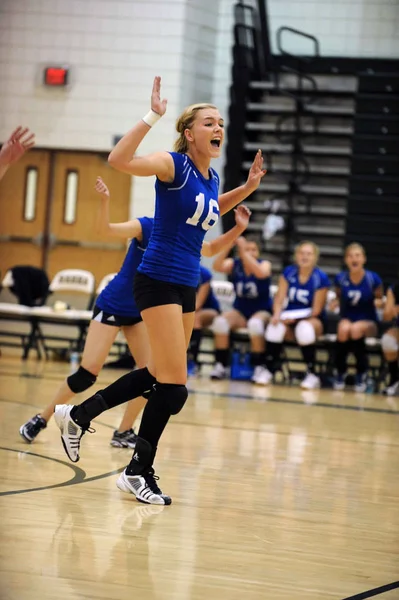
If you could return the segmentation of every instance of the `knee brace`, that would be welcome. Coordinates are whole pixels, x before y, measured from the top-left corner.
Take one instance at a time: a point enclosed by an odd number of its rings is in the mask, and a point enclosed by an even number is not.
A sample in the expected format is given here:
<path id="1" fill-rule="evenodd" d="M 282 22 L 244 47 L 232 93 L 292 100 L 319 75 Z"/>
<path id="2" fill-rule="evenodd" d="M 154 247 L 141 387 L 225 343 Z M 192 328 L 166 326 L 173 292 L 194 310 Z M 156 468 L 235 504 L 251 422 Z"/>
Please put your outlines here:
<path id="1" fill-rule="evenodd" d="M 188 397 L 188 391 L 185 385 L 164 383 L 157 383 L 155 385 L 155 392 L 152 397 L 152 401 L 156 401 L 164 406 L 166 404 L 171 415 L 176 415 L 182 410 Z"/>
<path id="2" fill-rule="evenodd" d="M 300 346 L 307 346 L 316 343 L 316 334 L 314 328 L 310 322 L 306 321 L 300 321 L 295 328 L 295 336 L 297 341 Z"/>
<path id="3" fill-rule="evenodd" d="M 264 334 L 265 328 L 263 320 L 258 317 L 251 317 L 248 321 L 247 325 L 248 331 L 250 337 L 255 336 L 263 336 Z"/>
<path id="4" fill-rule="evenodd" d="M 80 393 L 86 390 L 92 386 L 96 381 L 97 377 L 81 366 L 80 366 L 78 370 L 67 378 L 67 383 L 70 389 L 74 393 Z"/>
<path id="5" fill-rule="evenodd" d="M 266 341 L 276 343 L 281 343 L 283 342 L 286 330 L 286 326 L 281 322 L 276 325 L 269 323 L 266 329 L 265 336 Z"/>
<path id="6" fill-rule="evenodd" d="M 227 320 L 223 315 L 220 315 L 216 317 L 215 318 L 212 325 L 212 330 L 214 334 L 218 334 L 225 335 L 229 334 L 230 328 L 230 326 Z"/>
<path id="7" fill-rule="evenodd" d="M 381 340 L 382 348 L 384 352 L 398 352 L 399 348 L 398 340 L 392 335 L 386 333 L 382 336 Z"/>

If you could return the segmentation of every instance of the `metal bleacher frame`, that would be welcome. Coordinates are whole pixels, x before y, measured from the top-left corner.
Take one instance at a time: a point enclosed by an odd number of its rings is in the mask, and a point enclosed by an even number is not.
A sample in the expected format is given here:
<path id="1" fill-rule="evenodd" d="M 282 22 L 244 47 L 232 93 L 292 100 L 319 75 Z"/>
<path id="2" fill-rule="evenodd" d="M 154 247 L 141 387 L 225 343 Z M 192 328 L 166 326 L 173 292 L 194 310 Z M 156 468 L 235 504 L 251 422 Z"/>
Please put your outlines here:
<path id="1" fill-rule="evenodd" d="M 310 238 L 320 245 L 321 253 L 320 265 L 331 277 L 341 270 L 344 244 L 354 241 L 362 242 L 369 254 L 368 267 L 380 273 L 386 286 L 398 275 L 399 261 L 399 96 L 399 60 L 327 57 L 320 55 L 321 40 L 289 27 L 280 28 L 277 35 L 278 55 L 272 55 L 268 38 L 264 36 L 268 29 L 266 0 L 243 0 L 235 5 L 233 60 L 224 180 L 224 192 L 244 183 L 255 152 L 259 148 L 263 149 L 268 174 L 257 190 L 246 202 L 252 212 L 248 234 L 259 242 L 262 257 L 272 261 L 275 276 L 290 262 L 295 244 L 302 239 Z M 285 231 L 266 243 L 262 235 L 263 223 L 273 199 L 280 199 L 282 206 L 281 213 L 286 223 Z M 285 50 L 283 38 L 287 34 L 305 37 L 313 44 L 313 55 L 297 56 Z M 379 340 L 369 340 L 368 351 L 381 359 Z M 233 226 L 233 216 L 229 213 L 222 218 L 224 231 Z M 331 346 L 332 338 L 326 338 L 321 345 Z"/>
<path id="2" fill-rule="evenodd" d="M 399 223 L 398 196 L 399 136 L 398 116 L 399 106 L 399 60 L 328 57 L 320 56 L 321 43 L 314 37 L 289 27 L 279 28 L 276 42 L 281 53 L 273 55 L 261 37 L 267 26 L 266 0 L 246 1 L 235 4 L 235 17 L 231 97 L 224 178 L 226 191 L 243 183 L 256 150 L 262 148 L 269 173 L 258 189 L 246 202 L 253 213 L 248 233 L 260 243 L 263 257 L 272 260 L 275 275 L 290 261 L 295 243 L 310 236 L 321 248 L 321 266 L 331 277 L 341 269 L 344 244 L 356 239 L 374 256 L 368 266 L 381 274 L 385 283 L 390 283 L 397 274 L 399 251 L 394 232 Z M 263 225 L 272 199 L 280 199 L 280 213 L 286 221 L 285 231 L 265 242 L 262 235 Z M 312 49 L 308 56 L 297 56 L 286 50 L 285 35 L 294 35 L 309 39 Z M 228 214 L 223 217 L 224 230 L 231 227 L 233 216 Z M 375 218 L 381 211 L 381 201 L 386 217 Z M 370 229 L 379 228 L 375 235 Z"/>

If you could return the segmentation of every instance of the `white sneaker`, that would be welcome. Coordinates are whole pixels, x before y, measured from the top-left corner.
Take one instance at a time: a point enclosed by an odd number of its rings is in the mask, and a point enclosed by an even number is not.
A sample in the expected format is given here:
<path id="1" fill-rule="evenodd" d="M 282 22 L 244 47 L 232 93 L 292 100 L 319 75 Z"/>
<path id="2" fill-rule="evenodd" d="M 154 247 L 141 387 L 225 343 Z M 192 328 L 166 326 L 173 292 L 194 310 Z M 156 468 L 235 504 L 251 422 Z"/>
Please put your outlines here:
<path id="1" fill-rule="evenodd" d="M 95 430 L 88 427 L 82 427 L 75 423 L 69 415 L 74 405 L 56 405 L 54 411 L 54 419 L 61 432 L 61 440 L 68 458 L 73 462 L 78 462 L 80 457 L 79 455 L 80 441 L 85 432 L 88 431 L 92 434 Z"/>
<path id="2" fill-rule="evenodd" d="M 333 389 L 337 391 L 341 391 L 345 389 L 345 375 L 339 374 L 338 374 L 334 380 L 333 385 Z"/>
<path id="3" fill-rule="evenodd" d="M 252 382 L 258 385 L 262 385 L 264 386 L 268 385 L 272 381 L 273 377 L 272 373 L 266 368 L 262 366 L 257 366 L 252 377 Z"/>
<path id="4" fill-rule="evenodd" d="M 212 379 L 219 380 L 225 379 L 227 377 L 227 373 L 228 369 L 225 367 L 219 362 L 216 362 L 210 374 L 210 378 Z"/>
<path id="5" fill-rule="evenodd" d="M 157 478 L 154 474 L 153 468 L 147 472 L 140 475 L 131 476 L 126 474 L 126 468 L 120 475 L 116 483 L 117 487 L 122 491 L 126 493 L 132 493 L 138 501 L 148 504 L 163 505 L 169 505 L 173 502 L 170 497 L 163 494 L 156 483 Z"/>
<path id="6" fill-rule="evenodd" d="M 354 391 L 357 393 L 362 393 L 366 392 L 367 386 L 367 374 L 363 374 L 361 375 L 356 375 L 355 380 Z"/>
<path id="7" fill-rule="evenodd" d="M 388 386 L 381 392 L 385 395 L 390 396 L 395 396 L 399 391 L 399 381 L 398 381 L 393 384 L 389 386 Z"/>
<path id="8" fill-rule="evenodd" d="M 300 385 L 301 388 L 306 389 L 315 389 L 320 388 L 320 380 L 318 376 L 312 373 L 307 373 Z"/>
<path id="9" fill-rule="evenodd" d="M 254 368 L 254 372 L 251 378 L 251 381 L 255 383 L 257 378 L 260 374 L 262 372 L 263 368 L 261 365 L 259 365 Z"/>

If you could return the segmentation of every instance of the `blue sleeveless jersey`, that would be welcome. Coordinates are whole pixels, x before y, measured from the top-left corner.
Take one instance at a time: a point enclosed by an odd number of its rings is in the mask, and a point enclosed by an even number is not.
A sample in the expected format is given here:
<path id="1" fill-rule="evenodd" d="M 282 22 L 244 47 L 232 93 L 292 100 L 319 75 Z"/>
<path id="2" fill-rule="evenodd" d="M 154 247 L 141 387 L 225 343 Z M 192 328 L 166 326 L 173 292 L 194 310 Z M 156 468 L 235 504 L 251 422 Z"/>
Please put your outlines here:
<path id="1" fill-rule="evenodd" d="M 377 321 L 377 313 L 374 304 L 374 292 L 378 287 L 382 285 L 382 281 L 378 274 L 374 272 L 366 270 L 363 278 L 359 284 L 354 284 L 350 279 L 349 271 L 344 271 L 338 274 L 335 279 L 335 286 L 341 290 L 340 307 L 340 316 L 353 322 L 364 320 L 368 320 Z"/>
<path id="2" fill-rule="evenodd" d="M 209 179 L 205 179 L 187 155 L 171 152 L 175 168 L 174 182 L 169 183 L 161 182 L 158 178 L 155 184 L 156 196 L 155 211 L 153 232 L 148 247 L 138 271 L 154 279 L 193 287 L 197 287 L 199 279 L 201 250 L 205 234 L 217 221 L 219 216 L 218 197 L 219 179 L 217 173 L 213 169 L 209 169 Z"/>
<path id="3" fill-rule="evenodd" d="M 232 307 L 242 313 L 247 320 L 255 313 L 259 311 L 271 311 L 270 288 L 271 278 L 259 279 L 252 274 L 248 275 L 245 273 L 243 265 L 240 259 L 235 259 L 231 278 L 234 286 L 236 297 Z M 259 258 L 258 262 L 262 262 Z"/>
<path id="4" fill-rule="evenodd" d="M 206 299 L 202 307 L 204 309 L 213 309 L 220 312 L 220 308 L 219 303 L 211 287 L 210 286 L 210 290 Z M 202 265 L 200 265 L 200 276 L 199 281 L 198 288 L 205 283 L 211 282 L 212 277 L 212 273 L 206 268 Z"/>
<path id="5" fill-rule="evenodd" d="M 153 227 L 153 218 L 144 217 L 139 219 L 142 229 L 142 241 L 140 242 L 136 239 L 132 240 L 121 268 L 119 272 L 100 294 L 96 301 L 97 306 L 104 311 L 119 316 L 123 316 L 135 318 L 140 316 L 139 312 L 133 297 L 133 282 L 135 274 L 142 260 L 145 251 L 149 242 Z"/>
<path id="6" fill-rule="evenodd" d="M 296 265 L 292 265 L 285 268 L 282 275 L 288 283 L 288 303 L 284 310 L 295 310 L 308 308 L 312 308 L 313 304 L 314 295 L 317 290 L 328 288 L 330 287 L 330 282 L 326 273 L 317 267 L 314 268 L 309 278 L 304 284 L 299 281 L 299 267 Z M 319 314 L 320 318 L 325 318 L 325 312 L 324 310 Z"/>

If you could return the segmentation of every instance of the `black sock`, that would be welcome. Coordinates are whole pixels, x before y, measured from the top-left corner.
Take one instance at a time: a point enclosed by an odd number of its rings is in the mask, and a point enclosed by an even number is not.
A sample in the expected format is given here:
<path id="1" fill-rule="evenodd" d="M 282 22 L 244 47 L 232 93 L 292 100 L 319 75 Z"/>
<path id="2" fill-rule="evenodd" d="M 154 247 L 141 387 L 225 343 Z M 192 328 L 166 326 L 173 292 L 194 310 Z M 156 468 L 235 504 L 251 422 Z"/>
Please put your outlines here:
<path id="1" fill-rule="evenodd" d="M 136 442 L 135 449 L 131 460 L 129 464 L 126 468 L 126 474 L 132 476 L 139 475 L 142 473 L 152 465 L 155 456 L 155 452 L 150 443 L 142 438 L 137 437 Z"/>
<path id="2" fill-rule="evenodd" d="M 78 425 L 85 425 L 98 416 L 104 411 L 117 406 L 134 398 L 141 396 L 151 389 L 156 381 L 146 367 L 131 372 L 123 376 L 103 390 L 101 390 L 78 406 L 75 406 L 71 411 L 71 416 Z"/>
<path id="3" fill-rule="evenodd" d="M 280 359 L 283 343 L 271 342 L 267 341 L 267 344 L 265 360 L 266 366 L 269 371 L 274 374 L 279 367 L 280 363 Z"/>
<path id="4" fill-rule="evenodd" d="M 144 409 L 138 433 L 139 436 L 149 442 L 153 448 L 157 447 L 160 438 L 168 422 L 171 415 L 170 406 L 168 399 L 174 392 L 176 388 L 176 384 L 166 384 L 157 382 L 153 392 Z"/>
<path id="5" fill-rule="evenodd" d="M 190 342 L 189 350 L 189 354 L 191 354 L 192 359 L 196 364 L 197 362 L 200 345 L 202 334 L 202 330 L 200 329 L 193 329 Z"/>
<path id="6" fill-rule="evenodd" d="M 398 359 L 393 360 L 395 361 L 390 361 L 388 362 L 388 366 L 390 377 L 390 386 L 397 382 L 399 379 L 399 368 Z"/>
<path id="7" fill-rule="evenodd" d="M 216 349 L 215 352 L 215 362 L 221 363 L 224 367 L 227 367 L 229 363 L 230 353 L 229 349 Z"/>
<path id="8" fill-rule="evenodd" d="M 337 340 L 335 348 L 335 366 L 337 370 L 338 374 L 342 375 L 346 372 L 347 368 L 347 359 L 350 348 L 350 344 L 348 341 L 344 342 L 341 342 Z"/>
<path id="9" fill-rule="evenodd" d="M 362 375 L 367 372 L 368 368 L 368 360 L 366 350 L 365 341 L 364 337 L 360 339 L 354 340 L 351 341 L 351 348 L 356 360 L 356 369 L 358 375 Z"/>
<path id="10" fill-rule="evenodd" d="M 263 366 L 265 362 L 265 356 L 264 352 L 251 352 L 251 365 L 252 367 Z"/>
<path id="11" fill-rule="evenodd" d="M 300 346 L 304 362 L 305 362 L 307 367 L 307 371 L 310 373 L 314 373 L 315 371 L 315 365 L 316 345 L 314 344 L 310 344 L 305 346 Z"/>
<path id="12" fill-rule="evenodd" d="M 173 394 L 176 388 L 176 384 L 166 384 L 157 382 L 151 395 L 144 409 L 138 434 L 138 439 L 140 442 L 136 445 L 134 454 L 127 470 L 127 475 L 136 475 L 152 465 L 155 455 L 159 440 L 172 414 L 169 408 L 170 404 L 168 400 L 171 394 Z"/>

